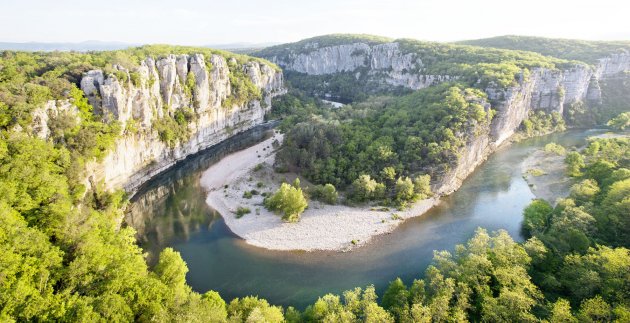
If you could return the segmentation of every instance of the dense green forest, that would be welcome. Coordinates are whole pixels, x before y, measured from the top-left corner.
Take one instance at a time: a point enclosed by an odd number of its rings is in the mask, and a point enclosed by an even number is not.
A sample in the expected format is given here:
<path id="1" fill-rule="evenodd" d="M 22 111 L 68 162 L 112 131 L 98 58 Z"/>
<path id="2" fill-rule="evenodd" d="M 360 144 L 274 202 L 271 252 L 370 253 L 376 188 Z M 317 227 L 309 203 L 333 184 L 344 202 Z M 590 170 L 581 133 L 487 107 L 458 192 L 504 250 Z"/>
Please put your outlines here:
<path id="1" fill-rule="evenodd" d="M 489 233 L 480 229 L 466 245 L 455 247 L 455 253 L 436 252 L 433 264 L 426 270 L 424 278 L 411 282 L 394 281 L 379 300 L 373 287 L 348 291 L 341 296 L 325 295 L 302 313 L 290 307 L 283 310 L 255 297 L 236 299 L 227 304 L 215 293 L 196 294 L 185 283 L 186 266 L 179 255 L 170 248 L 163 251 L 156 266 L 149 270 L 130 229 L 117 229 L 116 220 L 120 215 L 122 195 L 99 192 L 88 194 L 80 205 L 76 205 L 69 191 L 67 153 L 47 143 L 20 134 L 4 132 L 0 146 L 2 194 L 0 223 L 1 263 L 0 303 L 2 319 L 81 321 L 105 320 L 140 321 L 217 321 L 280 322 L 283 318 L 290 322 L 359 321 L 373 322 L 400 321 L 534 321 L 541 317 L 553 322 L 562 320 L 592 322 L 630 319 L 630 253 L 627 248 L 630 240 L 630 139 L 593 139 L 582 152 L 572 152 L 566 161 L 576 166 L 576 183 L 567 199 L 561 200 L 554 208 L 546 201 L 535 200 L 525 211 L 524 229 L 531 238 L 522 244 L 515 243 L 505 232 Z"/>
<path id="2" fill-rule="evenodd" d="M 237 59 L 237 64 L 257 59 L 214 50 L 166 46 L 146 46 L 122 51 L 85 53 L 33 53 L 4 51 L 0 53 L 0 260 L 0 321 L 222 321 L 227 313 L 225 303 L 214 291 L 202 295 L 192 291 L 185 283 L 186 266 L 179 254 L 170 249 L 163 250 L 156 267 L 149 269 L 142 251 L 136 244 L 133 228 L 119 228 L 126 201 L 124 191 L 108 192 L 98 187 L 86 192 L 85 161 L 102 158 L 123 130 L 118 123 L 97 115 L 77 86 L 84 72 L 97 68 L 113 74 L 122 82 L 133 82 L 133 69 L 143 58 L 182 53 L 218 54 Z M 32 122 L 32 111 L 51 100 L 68 100 L 79 109 L 79 119 L 63 116 L 50 120 L 51 138 L 47 141 L 32 136 L 26 131 Z M 251 93 L 246 86 L 242 92 L 236 91 L 235 100 L 248 100 Z M 252 82 L 245 74 L 235 72 L 233 82 Z M 116 69 L 115 64 L 131 69 L 130 77 Z M 230 310 L 235 311 L 249 300 L 232 304 Z"/>
<path id="3" fill-rule="evenodd" d="M 279 154 L 279 160 L 287 167 L 300 173 L 313 182 L 319 184 L 331 184 L 344 189 L 352 184 L 351 192 L 357 200 L 405 200 L 396 188 L 400 181 L 410 181 L 421 175 L 439 176 L 455 164 L 460 150 L 469 138 L 487 133 L 494 111 L 484 106 L 485 94 L 475 89 L 465 88 L 458 84 L 444 84 L 395 98 L 375 98 L 352 107 L 345 107 L 328 113 L 328 118 L 314 118 L 294 125 L 287 133 L 287 137 Z M 304 106 L 290 94 L 279 100 L 274 110 L 295 117 L 309 112 L 309 105 Z M 363 193 L 366 185 L 370 185 L 373 180 L 384 186 L 381 193 L 376 192 L 368 197 Z M 321 110 L 313 103 L 309 103 L 313 113 Z M 368 175 L 369 179 L 360 180 L 361 175 Z"/>
<path id="4" fill-rule="evenodd" d="M 519 245 L 503 231 L 489 233 L 480 228 L 467 244 L 455 247 L 455 252 L 436 251 L 432 265 L 414 282 L 394 280 L 383 295 L 377 295 L 373 286 L 346 291 L 343 295 L 325 295 L 303 311 L 275 306 L 257 297 L 244 297 L 225 302 L 216 292 L 196 293 L 186 283 L 187 266 L 179 254 L 169 247 L 161 252 L 155 265 L 150 267 L 134 236 L 134 229 L 119 225 L 127 201 L 123 191 L 107 192 L 98 185 L 87 192 L 84 170 L 86 161 L 102 158 L 122 131 L 120 125 L 93 114 L 93 109 L 77 86 L 83 72 L 98 67 L 129 83 L 134 79 L 117 72 L 116 64 L 132 69 L 140 59 L 174 53 L 218 53 L 242 63 L 251 58 L 212 50 L 161 46 L 148 46 L 122 51 L 81 54 L 0 52 L 0 321 L 30 321 L 321 322 L 538 321 L 630 321 L 630 230 L 630 144 L 628 139 L 595 139 L 583 150 L 567 154 L 568 168 L 577 181 L 568 198 L 554 205 L 537 199 L 524 212 L 524 230 L 530 239 Z M 425 58 L 436 72 L 453 68 L 463 79 L 397 97 L 373 97 L 341 109 L 323 108 L 316 99 L 297 91 L 276 100 L 271 117 L 283 117 L 281 128 L 288 133 L 280 158 L 283 167 L 300 171 L 316 184 L 333 184 L 348 190 L 351 199 L 358 202 L 373 199 L 401 206 L 414 199 L 429 196 L 428 181 L 450 169 L 459 155 L 458 150 L 469 138 L 486 134 L 494 113 L 476 79 L 506 86 L 525 76 L 521 69 L 567 63 L 538 55 L 451 45 L 428 45 L 412 42 L 405 45 L 417 52 L 428 46 Z M 53 137 L 46 142 L 25 132 L 32 120 L 31 112 L 49 99 L 70 100 L 80 111 L 80 119 L 62 118 L 52 121 Z M 552 115 L 530 117 L 532 133 L 559 126 Z M 254 95 L 245 84 L 238 101 Z M 246 76 L 236 73 L 231 81 L 247 83 Z M 179 126 L 167 123 L 155 127 L 173 130 Z M 273 204 L 290 218 L 295 212 Z M 285 187 L 286 195 L 298 189 Z M 171 143 L 170 134 L 162 139 Z M 348 91 L 364 92 L 360 87 Z"/>
<path id="5" fill-rule="evenodd" d="M 348 202 L 378 201 L 387 204 L 402 206 L 418 198 L 430 195 L 425 186 L 418 183 L 419 177 L 427 176 L 434 180 L 439 180 L 449 171 L 456 167 L 465 145 L 473 139 L 489 135 L 490 124 L 496 112 L 490 108 L 485 93 L 461 83 L 444 83 L 405 95 L 372 97 L 362 102 L 335 109 L 331 109 L 297 91 L 285 95 L 274 103 L 271 118 L 284 118 L 280 128 L 288 132 L 277 160 L 279 170 L 290 170 L 300 173 L 312 182 L 320 185 L 331 184 L 347 193 Z M 542 135 L 566 129 L 562 116 L 556 113 L 549 114 L 539 111 L 530 115 L 520 127 L 521 138 Z M 413 183 L 414 190 L 426 193 L 405 195 L 402 182 Z"/>

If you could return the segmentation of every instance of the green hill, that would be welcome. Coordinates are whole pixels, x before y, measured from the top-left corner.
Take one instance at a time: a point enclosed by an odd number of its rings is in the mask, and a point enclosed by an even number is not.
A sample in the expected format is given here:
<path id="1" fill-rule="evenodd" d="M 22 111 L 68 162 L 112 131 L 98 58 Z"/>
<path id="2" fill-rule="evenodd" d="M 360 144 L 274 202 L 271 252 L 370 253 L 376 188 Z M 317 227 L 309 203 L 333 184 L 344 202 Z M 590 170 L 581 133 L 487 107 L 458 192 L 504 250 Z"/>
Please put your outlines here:
<path id="1" fill-rule="evenodd" d="M 625 51 L 630 51 L 630 41 L 593 41 L 536 37 L 508 35 L 483 39 L 461 41 L 456 44 L 506 49 L 536 52 L 548 56 L 571 60 L 577 60 L 586 62 L 591 64 L 596 63 L 598 59 L 614 53 Z"/>

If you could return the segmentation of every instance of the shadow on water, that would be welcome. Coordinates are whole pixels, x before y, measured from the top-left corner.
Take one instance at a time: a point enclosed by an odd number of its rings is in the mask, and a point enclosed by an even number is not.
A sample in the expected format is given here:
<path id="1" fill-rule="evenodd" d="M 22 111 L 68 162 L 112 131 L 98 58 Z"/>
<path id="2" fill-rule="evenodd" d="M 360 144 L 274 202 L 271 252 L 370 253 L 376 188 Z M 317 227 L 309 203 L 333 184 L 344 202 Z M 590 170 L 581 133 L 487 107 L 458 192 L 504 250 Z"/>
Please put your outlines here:
<path id="1" fill-rule="evenodd" d="M 150 260 L 164 248 L 176 243 L 187 240 L 194 234 L 213 225 L 221 216 L 205 204 L 206 195 L 200 184 L 200 178 L 204 170 L 230 153 L 246 148 L 268 138 L 272 134 L 274 123 L 267 123 L 237 135 L 219 144 L 183 160 L 170 169 L 154 178 L 141 187 L 131 200 L 131 204 L 126 212 L 125 223 L 136 230 L 138 242 L 149 254 Z"/>
<path id="2" fill-rule="evenodd" d="M 393 278 L 401 277 L 408 283 L 422 274 L 432 259 L 433 250 L 453 250 L 456 244 L 463 243 L 473 235 L 476 228 L 482 227 L 491 231 L 505 229 L 517 240 L 521 240 L 520 229 L 522 209 L 534 198 L 521 173 L 521 163 L 527 155 L 552 141 L 567 146 L 580 146 L 593 131 L 572 131 L 528 140 L 500 149 L 466 180 L 460 190 L 442 199 L 442 203 L 424 215 L 404 222 L 391 234 L 380 236 L 366 246 L 348 253 L 334 252 L 283 252 L 266 250 L 250 246 L 230 232 L 221 217 L 207 206 L 204 192 L 198 183 L 203 171 L 229 153 L 252 145 L 265 137 L 265 129 L 258 129 L 238 136 L 189 160 L 151 181 L 133 200 L 125 221 L 138 231 L 138 241 L 153 259 L 164 247 L 172 247 L 180 252 L 190 270 L 187 277 L 189 284 L 197 291 L 217 290 L 226 299 L 248 295 L 259 295 L 276 304 L 304 307 L 326 293 L 339 293 L 350 288 L 372 284 L 381 292 Z"/>

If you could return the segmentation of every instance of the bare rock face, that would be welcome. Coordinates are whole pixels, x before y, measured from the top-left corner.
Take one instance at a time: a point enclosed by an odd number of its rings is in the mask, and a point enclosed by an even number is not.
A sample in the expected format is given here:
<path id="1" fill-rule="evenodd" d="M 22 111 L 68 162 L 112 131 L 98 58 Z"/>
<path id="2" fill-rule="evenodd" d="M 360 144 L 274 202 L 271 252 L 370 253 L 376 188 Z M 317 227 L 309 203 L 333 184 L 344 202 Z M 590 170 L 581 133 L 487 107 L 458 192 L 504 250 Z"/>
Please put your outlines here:
<path id="1" fill-rule="evenodd" d="M 209 74 L 206 69 L 205 62 L 203 55 L 199 54 L 194 54 L 190 59 L 190 72 L 194 76 L 195 82 L 195 87 L 193 91 L 194 95 L 194 106 L 199 110 L 197 111 L 202 111 L 206 109 L 210 106 L 209 102 L 210 94 L 209 95 L 210 89 Z"/>
<path id="2" fill-rule="evenodd" d="M 118 120 L 124 130 L 130 122 L 138 130 L 133 133 L 125 133 L 117 140 L 113 149 L 101 162 L 94 162 L 88 166 L 90 182 L 96 183 L 102 181 L 108 189 L 123 188 L 129 192 L 133 192 L 150 178 L 170 167 L 176 162 L 213 145 L 217 144 L 235 134 L 249 129 L 263 122 L 265 113 L 270 109 L 272 97 L 285 93 L 282 72 L 256 60 L 239 67 L 235 60 L 231 68 L 241 68 L 262 93 L 262 99 L 243 103 L 239 106 L 223 107 L 223 102 L 232 95 L 230 83 L 230 68 L 225 58 L 217 54 L 207 58 L 200 54 L 187 55 L 170 55 L 157 59 L 147 58 L 131 72 L 120 66 L 114 66 L 117 75 L 127 75 L 125 80 L 118 79 L 115 74 L 107 75 L 98 69 L 85 73 L 79 84 L 97 113 L 101 114 L 109 120 Z M 193 121 L 187 126 L 191 134 L 186 142 L 181 142 L 172 147 L 162 141 L 153 127 L 154 122 L 170 115 L 183 108 L 190 108 L 194 113 Z M 44 139 L 50 134 L 46 126 L 48 112 L 55 110 L 47 105 L 42 111 L 37 112 L 38 120 L 36 132 Z"/>
<path id="3" fill-rule="evenodd" d="M 598 78 L 610 76 L 627 71 L 630 66 L 630 53 L 626 51 L 622 51 L 622 52 L 610 55 L 609 57 L 601 58 L 597 66 L 595 74 Z"/>
<path id="4" fill-rule="evenodd" d="M 318 43 L 306 44 L 304 52 L 292 52 L 282 57 L 269 58 L 285 69 L 311 75 L 320 75 L 344 72 L 355 72 L 357 78 L 367 73 L 370 78 L 389 85 L 406 87 L 412 89 L 421 89 L 444 82 L 458 80 L 456 75 L 432 75 L 425 72 L 425 65 L 415 53 L 406 53 L 401 51 L 399 43 L 395 42 L 374 45 L 359 42 L 348 44 L 320 47 Z M 599 79 L 613 76 L 618 73 L 630 70 L 630 52 L 620 52 L 601 59 L 595 67 L 584 64 L 577 64 L 564 70 L 538 69 L 531 71 L 529 77 L 524 77 L 514 88 L 500 89 L 491 86 L 485 91 L 495 103 L 500 101 L 498 109 L 508 114 L 518 111 L 514 116 L 498 116 L 504 121 L 511 118 L 515 121 L 506 123 L 517 127 L 523 117 L 528 114 L 521 109 L 535 110 L 540 109 L 550 112 L 563 113 L 565 104 L 587 100 L 595 103 L 601 100 L 601 93 L 598 82 Z M 507 107 L 515 104 L 522 108 Z M 501 139 L 510 135 L 499 135 Z M 512 127 L 498 126 L 499 129 Z M 518 99 L 513 95 L 524 96 Z"/>
<path id="5" fill-rule="evenodd" d="M 307 54 L 302 54 L 292 55 L 289 60 L 282 62 L 276 62 L 288 69 L 295 71 L 312 75 L 319 75 L 353 71 L 360 67 L 366 66 L 366 62 L 367 54 L 372 50 L 369 45 L 362 43 L 354 43 L 328 47 L 324 47 L 311 52 Z"/>
<path id="6" fill-rule="evenodd" d="M 358 71 L 357 78 L 361 75 L 361 70 L 366 70 L 369 77 L 393 86 L 402 86 L 413 89 L 419 89 L 456 79 L 448 75 L 433 75 L 420 72 L 424 66 L 423 62 L 413 53 L 405 53 L 400 50 L 398 42 L 371 45 L 364 43 L 356 43 L 325 47 L 319 48 L 313 44 L 316 49 L 307 53 L 290 53 L 287 58 L 272 57 L 271 60 L 285 69 L 311 75 L 321 75 L 337 73 Z"/>
<path id="7" fill-rule="evenodd" d="M 32 120 L 30 132 L 41 139 L 47 139 L 52 134 L 49 126 L 49 121 L 53 118 L 73 118 L 77 123 L 80 121 L 78 108 L 72 104 L 67 100 L 49 100 L 43 107 L 35 109 L 32 113 Z"/>
<path id="8" fill-rule="evenodd" d="M 217 55 L 213 55 L 210 59 L 213 68 L 210 72 L 210 76 L 213 81 L 210 90 L 210 97 L 212 98 L 211 102 L 216 105 L 217 103 L 222 101 L 230 95 L 231 91 L 231 87 L 229 79 L 229 71 L 228 67 L 227 62 L 222 56 Z M 282 88 L 282 84 L 280 85 L 269 90 Z M 282 83 L 282 75 L 280 73 L 280 83 Z"/>

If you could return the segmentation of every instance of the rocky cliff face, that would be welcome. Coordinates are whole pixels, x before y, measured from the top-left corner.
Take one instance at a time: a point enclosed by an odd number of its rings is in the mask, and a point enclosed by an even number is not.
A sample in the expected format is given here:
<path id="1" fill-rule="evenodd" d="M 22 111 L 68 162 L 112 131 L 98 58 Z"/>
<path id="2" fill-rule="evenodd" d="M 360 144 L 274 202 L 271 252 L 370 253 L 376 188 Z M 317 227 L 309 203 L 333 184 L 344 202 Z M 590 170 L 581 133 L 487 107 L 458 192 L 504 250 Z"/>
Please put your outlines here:
<path id="1" fill-rule="evenodd" d="M 235 60 L 228 62 L 223 56 L 217 55 L 206 57 L 200 54 L 188 55 L 171 55 L 155 60 L 147 57 L 138 67 L 131 71 L 119 66 L 114 66 L 116 72 L 109 75 L 100 70 L 93 70 L 85 73 L 80 83 L 82 89 L 98 114 L 102 114 L 106 120 L 118 120 L 124 129 L 129 129 L 117 140 L 113 149 L 102 161 L 88 164 L 89 180 L 91 184 L 103 182 L 107 189 L 123 188 L 129 192 L 133 192 L 150 178 L 170 167 L 178 161 L 218 143 L 235 134 L 251 128 L 263 122 L 265 113 L 271 108 L 271 98 L 285 92 L 282 73 L 267 65 L 253 60 L 240 65 Z M 172 116 L 178 109 L 189 108 L 193 115 L 188 127 L 190 138 L 172 146 L 161 140 L 153 124 L 159 119 Z M 240 69 L 261 92 L 260 98 L 241 103 L 231 104 L 233 96 L 230 79 L 231 69 Z M 67 102 L 57 103 L 52 101 L 45 108 L 37 111 L 33 129 L 41 138 L 47 138 L 49 131 L 46 124 L 48 114 L 77 109 Z"/>
<path id="2" fill-rule="evenodd" d="M 369 46 L 365 43 L 356 43 L 318 48 L 306 53 L 290 53 L 285 57 L 267 57 L 284 69 L 311 75 L 319 75 L 357 71 L 356 78 L 360 77 L 362 73 L 368 73 L 367 78 L 377 79 L 393 86 L 401 86 L 416 90 L 454 79 L 448 75 L 436 75 L 413 72 L 420 70 L 424 67 L 422 60 L 412 53 L 402 53 L 397 42 Z"/>
<path id="3" fill-rule="evenodd" d="M 585 101 L 597 103 L 601 102 L 601 92 L 599 80 L 625 71 L 630 70 L 630 53 L 619 53 L 599 60 L 597 65 L 578 64 L 563 70 L 541 68 L 530 71 L 528 75 L 522 75 L 518 85 L 505 89 L 490 85 L 485 90 L 497 113 L 491 131 L 494 145 L 498 145 L 511 136 L 531 110 L 544 110 L 549 113 L 553 112 L 564 113 L 564 107 L 574 102 Z M 436 75 L 424 73 L 426 65 L 415 52 L 405 53 L 397 42 L 373 45 L 359 42 L 340 45 L 321 47 L 315 43 L 309 45 L 306 51 L 299 52 L 291 51 L 282 56 L 267 57 L 285 69 L 310 75 L 320 75 L 344 72 L 354 72 L 357 79 L 363 74 L 369 79 L 394 86 L 401 86 L 415 90 L 438 84 L 447 81 L 457 80 L 457 75 Z"/>
<path id="4" fill-rule="evenodd" d="M 491 86 L 486 89 L 488 97 L 497 113 L 490 127 L 489 135 L 473 137 L 468 141 L 459 159 L 456 167 L 445 175 L 435 187 L 436 192 L 443 194 L 448 194 L 458 189 L 464 179 L 479 165 L 500 145 L 511 137 L 532 110 L 543 110 L 549 113 L 556 112 L 563 115 L 565 106 L 579 101 L 584 101 L 590 103 L 601 103 L 601 90 L 599 84 L 599 80 L 614 76 L 621 72 L 630 70 L 630 54 L 624 54 L 601 59 L 599 64 L 594 67 L 583 64 L 576 65 L 566 70 L 534 69 L 528 77 L 522 77 L 518 85 L 505 89 L 498 89 Z"/>
<path id="5" fill-rule="evenodd" d="M 497 147 L 511 137 L 532 110 L 541 110 L 563 114 L 565 106 L 580 101 L 591 103 L 601 103 L 601 92 L 599 80 L 630 70 L 630 53 L 625 52 L 600 59 L 597 65 L 578 64 L 562 70 L 538 68 L 522 74 L 517 85 L 507 88 L 501 88 L 491 84 L 485 90 L 493 107 L 497 112 L 487 134 L 472 136 L 462 151 L 456 167 L 448 172 L 435 187 L 436 192 L 446 194 L 456 190 L 464 179 Z M 357 79 L 366 73 L 369 79 L 390 85 L 406 87 L 415 90 L 457 79 L 456 75 L 435 75 L 424 73 L 425 63 L 414 53 L 405 53 L 397 42 L 374 45 L 358 42 L 349 44 L 321 47 L 317 44 L 310 44 L 306 50 L 300 52 L 294 51 L 282 56 L 266 57 L 285 69 L 311 75 L 320 75 L 344 72 L 354 72 Z"/>

